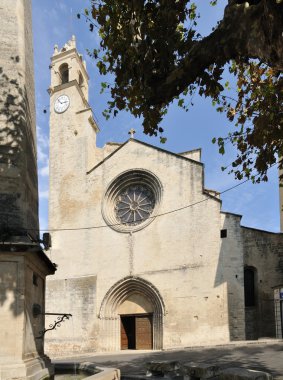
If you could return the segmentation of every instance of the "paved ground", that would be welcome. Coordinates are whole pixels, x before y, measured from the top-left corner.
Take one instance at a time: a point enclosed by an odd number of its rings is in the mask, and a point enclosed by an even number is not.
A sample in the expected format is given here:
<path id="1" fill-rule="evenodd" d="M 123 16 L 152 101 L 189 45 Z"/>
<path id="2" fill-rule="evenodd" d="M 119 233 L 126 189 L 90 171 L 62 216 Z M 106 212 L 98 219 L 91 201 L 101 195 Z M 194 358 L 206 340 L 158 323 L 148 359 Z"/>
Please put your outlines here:
<path id="1" fill-rule="evenodd" d="M 226 367 L 242 367 L 270 372 L 276 380 L 283 380 L 283 341 L 279 342 L 270 342 L 238 343 L 234 345 L 218 346 L 207 348 L 184 349 L 165 351 L 132 351 L 130 350 L 113 353 L 96 353 L 92 355 L 80 356 L 80 357 L 55 360 L 53 362 L 81 362 L 90 361 L 100 366 L 120 368 L 122 375 L 135 374 L 145 374 L 145 363 L 152 360 L 176 360 L 181 362 L 212 363 Z"/>

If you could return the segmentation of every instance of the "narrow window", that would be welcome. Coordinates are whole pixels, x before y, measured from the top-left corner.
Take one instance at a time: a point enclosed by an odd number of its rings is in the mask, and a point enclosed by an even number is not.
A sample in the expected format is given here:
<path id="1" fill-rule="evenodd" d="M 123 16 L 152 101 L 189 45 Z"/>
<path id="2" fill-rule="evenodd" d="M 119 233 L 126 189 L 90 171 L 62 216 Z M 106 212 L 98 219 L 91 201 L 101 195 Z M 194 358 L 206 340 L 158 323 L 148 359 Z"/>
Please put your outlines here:
<path id="1" fill-rule="evenodd" d="M 245 305 L 246 307 L 255 306 L 256 302 L 255 301 L 255 269 L 253 268 L 245 268 L 244 271 L 244 289 L 245 301 Z"/>
<path id="2" fill-rule="evenodd" d="M 65 63 L 61 65 L 59 70 L 60 74 L 61 84 L 68 83 L 69 81 L 69 71 L 68 64 Z"/>
<path id="3" fill-rule="evenodd" d="M 220 232 L 220 237 L 222 238 L 226 238 L 227 236 L 227 229 L 222 229 Z"/>
<path id="4" fill-rule="evenodd" d="M 34 272 L 33 275 L 33 285 L 38 286 L 38 277 Z"/>

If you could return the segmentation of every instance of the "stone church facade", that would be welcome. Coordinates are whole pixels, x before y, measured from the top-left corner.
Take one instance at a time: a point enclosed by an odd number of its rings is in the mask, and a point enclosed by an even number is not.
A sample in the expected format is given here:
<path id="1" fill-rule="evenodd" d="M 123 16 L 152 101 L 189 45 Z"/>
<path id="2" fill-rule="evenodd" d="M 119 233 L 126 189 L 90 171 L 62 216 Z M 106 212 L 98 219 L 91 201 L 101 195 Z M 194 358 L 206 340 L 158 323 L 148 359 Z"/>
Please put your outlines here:
<path id="1" fill-rule="evenodd" d="M 85 63 L 77 51 L 74 36 L 61 50 L 56 46 L 51 62 L 50 113 L 50 191 L 49 226 L 52 236 L 52 260 L 58 264 L 56 275 L 47 281 L 47 311 L 67 312 L 73 315 L 72 320 L 47 336 L 45 342 L 48 352 L 53 355 L 97 351 L 113 351 L 123 349 L 157 349 L 226 343 L 232 340 L 257 339 L 261 337 L 275 337 L 273 287 L 282 283 L 283 265 L 283 235 L 240 226 L 241 216 L 221 211 L 220 193 L 205 188 L 204 167 L 199 149 L 177 154 L 153 146 L 131 138 L 123 144 L 108 143 L 102 148 L 96 147 L 96 136 L 99 131 L 88 102 L 88 76 Z"/>

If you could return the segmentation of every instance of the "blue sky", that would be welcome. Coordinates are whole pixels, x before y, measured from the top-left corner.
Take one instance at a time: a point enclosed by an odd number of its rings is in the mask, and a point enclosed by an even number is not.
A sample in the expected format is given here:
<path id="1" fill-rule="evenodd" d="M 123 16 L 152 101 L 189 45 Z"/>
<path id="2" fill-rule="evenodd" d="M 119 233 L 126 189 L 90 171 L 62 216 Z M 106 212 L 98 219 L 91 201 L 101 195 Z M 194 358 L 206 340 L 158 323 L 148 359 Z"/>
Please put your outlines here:
<path id="1" fill-rule="evenodd" d="M 160 144 L 158 138 L 149 137 L 143 134 L 140 120 L 135 118 L 128 113 L 124 112 L 114 119 L 106 121 L 101 114 L 106 104 L 107 94 L 100 95 L 100 82 L 104 78 L 100 78 L 94 62 L 86 55 L 86 49 L 96 47 L 98 43 L 98 37 L 96 31 L 90 33 L 85 22 L 77 19 L 76 14 L 83 11 L 89 4 L 89 0 L 33 0 L 33 27 L 37 123 L 40 212 L 40 229 L 46 229 L 48 225 L 48 166 L 49 144 L 49 97 L 47 90 L 50 84 L 50 73 L 49 68 L 50 60 L 55 43 L 62 47 L 70 38 L 73 33 L 76 37 L 78 50 L 86 58 L 88 72 L 90 76 L 90 103 L 98 122 L 101 131 L 98 136 L 98 146 L 102 146 L 109 141 L 125 142 L 128 138 L 128 131 L 133 127 L 136 131 L 136 138 L 148 143 L 177 153 L 197 148 L 202 148 L 202 161 L 205 165 L 205 184 L 206 188 L 222 191 L 239 183 L 232 176 L 221 170 L 221 166 L 225 166 L 233 161 L 236 153 L 228 143 L 226 147 L 227 153 L 222 157 L 218 152 L 217 146 L 211 143 L 212 137 L 226 136 L 233 126 L 223 115 L 218 114 L 212 106 L 210 101 L 195 96 L 194 107 L 187 113 L 173 104 L 162 123 L 167 139 L 166 144 Z M 279 231 L 279 193 L 277 168 L 273 167 L 269 172 L 269 182 L 256 185 L 247 183 L 222 195 L 222 210 L 243 215 L 242 225 L 277 232 Z M 201 0 L 202 16 L 200 20 L 201 33 L 206 35 L 221 17 L 223 12 L 221 6 L 205 8 L 209 0 Z M 48 113 L 42 113 L 45 108 Z"/>

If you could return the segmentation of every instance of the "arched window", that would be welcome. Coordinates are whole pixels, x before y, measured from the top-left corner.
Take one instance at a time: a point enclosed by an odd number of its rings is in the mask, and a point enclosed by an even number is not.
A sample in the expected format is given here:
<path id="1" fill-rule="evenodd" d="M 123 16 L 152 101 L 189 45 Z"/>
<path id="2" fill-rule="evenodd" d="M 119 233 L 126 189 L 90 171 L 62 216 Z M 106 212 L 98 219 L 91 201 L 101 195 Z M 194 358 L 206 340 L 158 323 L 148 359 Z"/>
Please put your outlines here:
<path id="1" fill-rule="evenodd" d="M 61 81 L 61 84 L 68 83 L 69 81 L 69 70 L 68 65 L 69 64 L 65 63 L 61 65 L 59 69 Z"/>
<path id="2" fill-rule="evenodd" d="M 252 267 L 246 267 L 244 270 L 244 287 L 245 303 L 245 307 L 255 306 L 256 305 L 255 286 L 256 273 L 256 269 Z"/>

